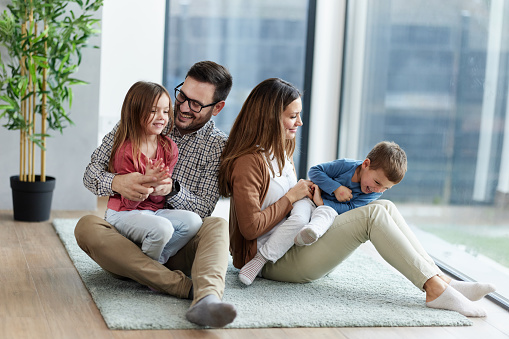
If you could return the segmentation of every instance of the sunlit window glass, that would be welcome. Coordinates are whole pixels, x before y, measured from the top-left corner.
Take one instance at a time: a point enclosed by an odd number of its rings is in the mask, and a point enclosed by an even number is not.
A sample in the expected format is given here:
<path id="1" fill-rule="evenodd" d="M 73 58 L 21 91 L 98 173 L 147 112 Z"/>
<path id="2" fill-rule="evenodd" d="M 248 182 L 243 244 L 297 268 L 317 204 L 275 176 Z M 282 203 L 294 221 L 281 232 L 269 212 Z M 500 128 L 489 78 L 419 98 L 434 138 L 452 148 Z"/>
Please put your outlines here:
<path id="1" fill-rule="evenodd" d="M 227 67 L 233 76 L 233 86 L 225 107 L 218 116 L 213 118 L 218 128 L 228 133 L 234 120 L 249 92 L 262 80 L 273 77 L 279 77 L 292 83 L 303 90 L 308 7 L 308 0 L 261 1 L 257 0 L 244 1 L 232 0 L 223 1 L 205 0 L 187 0 L 185 1 L 168 1 L 167 34 L 165 45 L 165 86 L 172 89 L 183 81 L 189 67 L 197 61 L 212 60 Z M 298 164 L 298 151 L 296 160 Z"/>
<path id="2" fill-rule="evenodd" d="M 387 1 L 349 2 L 348 29 L 350 39 L 346 41 L 346 49 L 356 51 L 346 60 L 342 115 L 358 116 L 354 123 L 344 120 L 341 129 L 340 154 L 363 158 L 377 141 L 386 140 L 395 141 L 405 149 L 409 160 L 408 171 L 403 181 L 382 196 L 396 202 L 416 231 L 430 253 L 465 276 L 478 280 L 497 282 L 500 294 L 509 299 L 509 222 L 508 214 L 509 178 L 509 119 L 508 92 L 509 2 L 501 0 L 485 1 L 452 0 L 442 1 L 393 0 Z M 357 63 L 363 63 L 356 74 L 352 70 Z M 359 87 L 353 86 L 354 80 L 361 83 Z"/>

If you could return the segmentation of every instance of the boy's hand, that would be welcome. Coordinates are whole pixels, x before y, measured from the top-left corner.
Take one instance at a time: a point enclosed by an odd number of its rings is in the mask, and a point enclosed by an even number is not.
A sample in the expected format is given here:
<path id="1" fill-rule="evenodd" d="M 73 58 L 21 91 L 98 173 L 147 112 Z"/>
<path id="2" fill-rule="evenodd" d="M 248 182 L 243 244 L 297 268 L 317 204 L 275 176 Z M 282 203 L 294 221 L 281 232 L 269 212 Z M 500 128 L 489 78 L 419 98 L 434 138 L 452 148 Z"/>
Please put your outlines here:
<path id="1" fill-rule="evenodd" d="M 345 186 L 340 186 L 333 192 L 338 202 L 343 202 L 350 201 L 352 198 L 352 190 Z"/>
<path id="2" fill-rule="evenodd" d="M 316 206 L 320 206 L 324 205 L 323 200 L 321 197 L 321 191 L 317 184 L 313 184 L 312 188 L 313 192 L 313 197 L 312 199 Z"/>

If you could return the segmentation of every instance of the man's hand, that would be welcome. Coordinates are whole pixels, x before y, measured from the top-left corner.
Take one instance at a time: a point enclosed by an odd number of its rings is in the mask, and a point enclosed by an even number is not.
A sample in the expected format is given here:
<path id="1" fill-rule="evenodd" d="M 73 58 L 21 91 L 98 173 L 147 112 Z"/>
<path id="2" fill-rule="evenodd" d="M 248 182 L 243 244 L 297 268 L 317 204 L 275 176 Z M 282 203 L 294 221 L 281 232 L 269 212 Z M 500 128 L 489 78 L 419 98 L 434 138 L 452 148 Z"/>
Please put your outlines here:
<path id="1" fill-rule="evenodd" d="M 157 184 L 157 178 L 155 177 L 144 175 L 138 172 L 129 173 L 121 175 L 117 175 L 113 178 L 112 187 L 113 191 L 118 193 L 127 199 L 134 201 L 144 201 L 154 190 L 153 185 Z"/>
<path id="2" fill-rule="evenodd" d="M 345 186 L 340 186 L 333 192 L 338 202 L 343 202 L 350 201 L 352 198 L 352 190 Z"/>

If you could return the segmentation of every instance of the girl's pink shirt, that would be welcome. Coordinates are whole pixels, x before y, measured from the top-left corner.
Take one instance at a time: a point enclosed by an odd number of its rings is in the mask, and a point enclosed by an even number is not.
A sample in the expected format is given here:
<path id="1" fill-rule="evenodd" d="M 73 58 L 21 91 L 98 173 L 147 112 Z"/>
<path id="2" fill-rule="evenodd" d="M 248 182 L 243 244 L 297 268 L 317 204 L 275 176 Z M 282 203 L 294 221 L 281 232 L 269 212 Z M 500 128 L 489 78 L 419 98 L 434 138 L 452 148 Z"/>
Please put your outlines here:
<path id="1" fill-rule="evenodd" d="M 154 196 L 150 195 L 149 198 L 143 201 L 132 201 L 125 198 L 119 194 L 109 197 L 107 208 L 117 211 L 128 211 L 136 209 L 141 210 L 152 210 L 154 211 L 163 208 L 165 203 L 165 196 Z M 146 158 L 142 155 L 139 166 L 139 171 L 135 169 L 132 153 L 132 143 L 127 139 L 118 150 L 115 155 L 114 162 L 114 169 L 116 174 L 126 174 L 134 172 L 139 172 L 145 175 L 146 165 Z M 166 152 L 160 143 L 158 145 L 155 159 L 164 158 L 164 164 L 168 166 L 170 175 L 172 174 L 178 158 L 178 149 L 176 144 L 169 137 L 164 136 L 171 146 L 171 152 Z"/>

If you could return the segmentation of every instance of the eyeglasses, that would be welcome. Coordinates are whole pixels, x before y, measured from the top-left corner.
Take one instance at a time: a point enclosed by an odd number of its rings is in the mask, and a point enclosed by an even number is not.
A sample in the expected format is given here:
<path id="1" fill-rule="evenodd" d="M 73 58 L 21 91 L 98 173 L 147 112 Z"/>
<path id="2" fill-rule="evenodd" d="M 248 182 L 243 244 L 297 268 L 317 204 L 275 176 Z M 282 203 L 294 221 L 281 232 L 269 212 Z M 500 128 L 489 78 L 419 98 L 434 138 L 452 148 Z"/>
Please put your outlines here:
<path id="1" fill-rule="evenodd" d="M 187 101 L 189 106 L 190 110 L 196 113 L 200 113 L 203 108 L 209 107 L 214 105 L 220 102 L 221 101 L 217 101 L 213 103 L 206 105 L 202 105 L 197 101 L 193 99 L 188 98 L 185 94 L 180 91 L 179 88 L 180 87 L 185 83 L 183 82 L 180 84 L 174 89 L 175 93 L 175 98 L 176 102 L 180 105 Z"/>

